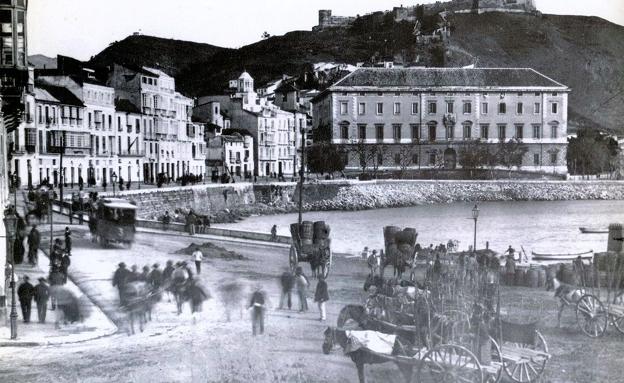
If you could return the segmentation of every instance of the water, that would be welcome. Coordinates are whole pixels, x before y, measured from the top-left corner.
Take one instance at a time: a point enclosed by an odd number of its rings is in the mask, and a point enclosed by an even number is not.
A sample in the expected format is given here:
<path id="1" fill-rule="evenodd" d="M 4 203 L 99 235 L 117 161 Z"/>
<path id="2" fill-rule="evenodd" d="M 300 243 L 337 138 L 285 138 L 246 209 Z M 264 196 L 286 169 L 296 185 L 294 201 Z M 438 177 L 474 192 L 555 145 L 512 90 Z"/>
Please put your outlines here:
<path id="1" fill-rule="evenodd" d="M 490 202 L 478 204 L 480 212 L 477 224 L 477 248 L 484 248 L 487 240 L 492 250 L 503 253 L 510 244 L 519 251 L 522 245 L 529 256 L 532 250 L 539 253 L 576 253 L 588 251 L 606 251 L 607 234 L 580 234 L 580 226 L 606 229 L 610 223 L 624 223 L 624 201 L 558 201 L 554 202 Z M 304 220 L 314 221 L 325 220 L 331 227 L 332 248 L 334 252 L 357 254 L 365 247 L 383 249 L 383 227 L 390 225 L 402 227 L 414 227 L 418 232 L 418 242 L 422 245 L 445 243 L 450 239 L 459 240 L 459 249 L 466 249 L 473 244 L 474 223 L 471 210 L 475 204 L 463 203 L 455 203 L 443 205 L 428 205 L 415 207 L 341 212 L 342 211 L 304 213 Z M 269 233 L 273 224 L 278 225 L 278 234 L 289 236 L 289 224 L 297 221 L 297 214 L 251 217 L 239 223 L 215 225 L 219 227 Z"/>

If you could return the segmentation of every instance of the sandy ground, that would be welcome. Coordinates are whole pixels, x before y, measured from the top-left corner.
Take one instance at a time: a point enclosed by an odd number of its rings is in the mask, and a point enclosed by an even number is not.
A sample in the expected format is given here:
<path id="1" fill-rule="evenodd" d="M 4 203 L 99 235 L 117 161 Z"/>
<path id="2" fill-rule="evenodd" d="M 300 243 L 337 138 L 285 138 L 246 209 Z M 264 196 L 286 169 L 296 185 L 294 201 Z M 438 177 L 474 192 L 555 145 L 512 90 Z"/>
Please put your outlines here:
<path id="1" fill-rule="evenodd" d="M 205 304 L 201 319 L 194 324 L 187 305 L 179 317 L 173 304 L 164 299 L 156 308 L 153 319 L 143 333 L 130 336 L 123 332 L 107 338 L 84 343 L 52 347 L 0 349 L 0 382 L 324 382 L 355 382 L 358 378 L 353 364 L 338 348 L 329 356 L 322 354 L 323 331 L 329 325 L 335 325 L 339 310 L 345 304 L 362 302 L 365 296 L 362 287 L 367 271 L 362 261 L 337 257 L 328 282 L 331 296 L 327 323 L 319 322 L 317 308 L 309 298 L 311 312 L 303 313 L 276 310 L 279 300 L 278 277 L 287 265 L 287 249 L 253 245 L 220 243 L 223 247 L 240 253 L 249 259 L 243 261 L 205 260 L 200 280 L 212 291 L 213 298 Z M 543 382 L 624 382 L 621 353 L 624 337 L 611 328 L 606 337 L 592 340 L 582 335 L 576 327 L 571 309 L 564 316 L 564 330 L 556 329 L 556 303 L 551 294 L 540 290 L 517 289 L 503 291 L 502 303 L 512 317 L 538 316 L 553 357 L 544 376 Z M 72 269 L 74 277 L 98 295 L 95 299 L 110 310 L 116 310 L 116 291 L 110 282 L 118 261 L 141 266 L 158 262 L 164 266 L 166 259 L 180 260 L 186 257 L 172 253 L 200 239 L 138 233 L 136 242 L 131 249 L 98 249 L 85 238 L 77 239 L 74 246 L 80 249 L 73 258 Z M 242 317 L 235 315 L 232 322 L 226 322 L 223 305 L 219 301 L 216 288 L 221 282 L 239 280 L 251 287 L 260 281 L 268 293 L 273 307 L 268 315 L 265 335 L 252 338 L 250 321 L 246 311 Z M 367 376 L 370 382 L 402 382 L 399 372 L 392 364 L 367 367 Z"/>

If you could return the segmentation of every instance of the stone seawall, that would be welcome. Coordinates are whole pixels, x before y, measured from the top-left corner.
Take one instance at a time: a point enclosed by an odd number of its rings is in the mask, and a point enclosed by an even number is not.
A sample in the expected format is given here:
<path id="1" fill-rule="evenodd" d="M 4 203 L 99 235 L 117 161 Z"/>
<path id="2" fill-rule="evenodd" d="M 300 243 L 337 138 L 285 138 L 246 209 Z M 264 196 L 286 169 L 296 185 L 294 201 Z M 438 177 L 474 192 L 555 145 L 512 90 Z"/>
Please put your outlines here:
<path id="1" fill-rule="evenodd" d="M 624 182 L 595 181 L 589 182 L 545 181 L 363 181 L 340 180 L 308 183 L 304 188 L 304 210 L 357 210 L 441 203 L 464 202 L 508 201 L 601 200 L 624 200 Z M 254 214 L 263 215 L 293 212 L 297 210 L 298 186 L 294 183 L 259 184 L 241 183 L 224 185 L 220 184 L 200 185 L 182 188 L 170 188 L 128 191 L 121 193 L 124 197 L 135 201 L 139 208 L 139 217 L 145 219 L 158 219 L 167 209 L 171 214 L 176 209 L 187 212 L 190 208 L 201 214 L 211 215 L 214 222 L 230 222 Z"/>
<path id="2" fill-rule="evenodd" d="M 307 210 L 355 210 L 394 207 L 400 207 L 436 203 L 499 201 L 544 201 L 567 200 L 624 200 L 624 182 L 618 182 L 512 181 L 371 181 L 369 182 L 357 182 L 307 185 L 304 189 L 304 205 Z"/>

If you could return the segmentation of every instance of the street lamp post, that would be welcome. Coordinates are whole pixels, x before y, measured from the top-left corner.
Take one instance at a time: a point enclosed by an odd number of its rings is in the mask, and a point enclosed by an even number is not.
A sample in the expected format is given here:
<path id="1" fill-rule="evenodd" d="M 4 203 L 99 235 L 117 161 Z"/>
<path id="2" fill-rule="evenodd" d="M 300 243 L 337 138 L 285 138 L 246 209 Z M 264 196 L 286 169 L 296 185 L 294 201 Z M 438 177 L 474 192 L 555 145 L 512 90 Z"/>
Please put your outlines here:
<path id="1" fill-rule="evenodd" d="M 479 210 L 477 205 L 475 204 L 474 208 L 472 210 L 472 217 L 474 221 L 474 233 L 473 248 L 473 252 L 477 253 L 476 252 L 476 246 L 477 226 L 477 222 L 479 215 Z"/>
<path id="2" fill-rule="evenodd" d="M 113 189 L 113 198 L 115 195 L 115 184 L 117 180 L 117 175 L 114 171 L 112 175 L 111 174 L 111 178 Z"/>
<path id="3" fill-rule="evenodd" d="M 17 319 L 15 281 L 15 274 L 14 270 L 15 266 L 13 250 L 13 245 L 17 227 L 17 217 L 14 210 L 9 207 L 4 212 L 4 216 L 3 220 L 5 225 L 7 245 L 7 255 L 9 255 L 11 260 L 11 278 L 10 285 L 12 297 L 11 301 L 10 324 L 10 339 L 17 339 Z"/>
<path id="4" fill-rule="evenodd" d="M 82 187 L 83 187 L 81 182 L 80 181 L 81 177 L 82 179 L 82 163 L 79 163 L 78 166 L 78 176 L 79 190 L 82 191 Z"/>

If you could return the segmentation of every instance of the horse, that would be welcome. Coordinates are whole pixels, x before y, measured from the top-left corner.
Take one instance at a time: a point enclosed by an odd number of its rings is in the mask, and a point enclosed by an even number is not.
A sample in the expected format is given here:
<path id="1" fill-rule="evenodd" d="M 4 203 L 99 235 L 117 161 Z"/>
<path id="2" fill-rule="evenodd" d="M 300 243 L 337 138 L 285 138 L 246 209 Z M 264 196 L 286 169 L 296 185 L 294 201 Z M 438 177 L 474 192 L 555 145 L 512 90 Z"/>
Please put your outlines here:
<path id="1" fill-rule="evenodd" d="M 148 284 L 144 282 L 137 281 L 133 282 L 127 283 L 122 291 L 123 295 L 123 303 L 122 307 L 126 312 L 127 310 L 130 327 L 130 334 L 134 334 L 134 323 L 135 319 L 138 319 L 140 332 L 143 332 L 145 323 L 151 319 L 151 314 L 152 306 L 154 302 L 152 296 L 152 290 Z"/>
<path id="2" fill-rule="evenodd" d="M 347 354 L 356 365 L 358 373 L 359 383 L 366 383 L 365 369 L 364 368 L 366 364 L 381 364 L 389 362 L 395 362 L 407 383 L 411 382 L 412 378 L 414 364 L 406 363 L 401 363 L 393 359 L 389 356 L 378 354 L 366 349 L 361 348 Z M 323 353 L 328 355 L 337 344 L 345 350 L 349 341 L 346 330 L 334 328 L 330 326 L 325 330 L 324 334 L 325 338 L 322 347 Z M 398 340 L 395 344 L 395 350 L 398 350 L 397 355 L 409 356 L 405 349 Z"/>

